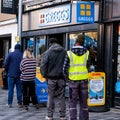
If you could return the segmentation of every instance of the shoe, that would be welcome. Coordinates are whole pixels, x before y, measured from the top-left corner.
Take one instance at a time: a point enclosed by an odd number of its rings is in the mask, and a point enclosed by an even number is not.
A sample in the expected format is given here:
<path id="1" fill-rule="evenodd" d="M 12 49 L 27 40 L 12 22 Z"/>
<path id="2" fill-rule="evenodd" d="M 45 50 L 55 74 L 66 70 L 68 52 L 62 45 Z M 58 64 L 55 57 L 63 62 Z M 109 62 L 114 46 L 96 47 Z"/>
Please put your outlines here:
<path id="1" fill-rule="evenodd" d="M 5 86 L 2 87 L 3 90 L 7 90 L 9 88 Z"/>
<path id="2" fill-rule="evenodd" d="M 23 107 L 22 103 L 18 103 L 18 107 L 21 108 Z"/>
<path id="3" fill-rule="evenodd" d="M 12 108 L 12 104 L 7 104 L 5 105 L 9 108 Z"/>
<path id="4" fill-rule="evenodd" d="M 46 118 L 44 119 L 49 120 L 53 120 L 53 117 L 46 116 Z"/>
<path id="5" fill-rule="evenodd" d="M 28 106 L 25 106 L 24 109 L 26 111 L 28 111 Z"/>
<path id="6" fill-rule="evenodd" d="M 60 117 L 60 120 L 67 120 L 66 117 Z"/>
<path id="7" fill-rule="evenodd" d="M 39 105 L 37 104 L 35 105 L 36 109 L 39 109 Z"/>

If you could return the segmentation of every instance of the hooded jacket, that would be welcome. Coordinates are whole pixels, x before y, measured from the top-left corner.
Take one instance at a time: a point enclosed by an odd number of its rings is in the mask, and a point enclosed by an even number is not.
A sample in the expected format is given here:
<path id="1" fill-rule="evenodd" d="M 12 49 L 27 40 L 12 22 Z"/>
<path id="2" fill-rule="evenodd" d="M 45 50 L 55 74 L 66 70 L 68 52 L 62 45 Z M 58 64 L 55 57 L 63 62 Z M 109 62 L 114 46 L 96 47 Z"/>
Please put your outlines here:
<path id="1" fill-rule="evenodd" d="M 43 55 L 41 61 L 40 67 L 40 71 L 43 77 L 53 79 L 59 79 L 64 78 L 62 70 L 63 68 L 64 59 L 66 54 L 67 54 L 63 47 L 59 44 L 57 43 L 53 43 L 50 47 Z"/>
<path id="2" fill-rule="evenodd" d="M 22 53 L 20 50 L 20 45 L 17 44 L 15 47 L 15 48 L 14 52 L 10 52 L 6 58 L 4 62 L 4 66 L 8 73 L 8 76 L 11 77 L 20 77 L 21 72 L 20 69 L 20 63 L 22 59 L 23 54 Z"/>

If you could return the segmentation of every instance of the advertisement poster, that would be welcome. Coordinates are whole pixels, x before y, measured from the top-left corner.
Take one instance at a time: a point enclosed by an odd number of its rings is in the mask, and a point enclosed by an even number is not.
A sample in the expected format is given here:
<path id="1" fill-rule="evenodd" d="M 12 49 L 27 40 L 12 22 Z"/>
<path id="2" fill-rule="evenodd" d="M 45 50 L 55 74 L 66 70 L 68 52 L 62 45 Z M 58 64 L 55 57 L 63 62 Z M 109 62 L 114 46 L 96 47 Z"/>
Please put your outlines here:
<path id="1" fill-rule="evenodd" d="M 89 94 L 88 99 L 88 106 L 95 106 L 104 105 L 105 103 L 105 73 L 103 72 L 93 72 L 89 73 L 89 83 L 88 90 Z"/>
<path id="2" fill-rule="evenodd" d="M 36 83 L 36 92 L 38 100 L 38 103 L 46 103 L 48 99 L 48 95 L 47 84 L 45 78 L 44 79 L 40 73 L 40 67 L 37 67 L 36 72 L 36 81 L 35 79 Z"/>

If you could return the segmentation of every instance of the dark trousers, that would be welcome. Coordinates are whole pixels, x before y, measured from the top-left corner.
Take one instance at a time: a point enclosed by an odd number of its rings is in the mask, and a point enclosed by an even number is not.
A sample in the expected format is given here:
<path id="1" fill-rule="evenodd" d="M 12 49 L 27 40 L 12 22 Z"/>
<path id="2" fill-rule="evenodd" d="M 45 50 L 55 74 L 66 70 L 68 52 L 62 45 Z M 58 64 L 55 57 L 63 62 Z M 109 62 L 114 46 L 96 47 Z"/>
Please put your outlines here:
<path id="1" fill-rule="evenodd" d="M 84 81 L 70 81 L 69 83 L 69 87 L 70 103 L 70 120 L 77 120 L 77 102 L 79 101 L 80 108 L 79 111 L 79 120 L 89 120 L 89 115 L 87 103 L 88 95 L 88 81 L 86 80 L 82 80 Z"/>
<path id="2" fill-rule="evenodd" d="M 35 82 L 33 81 L 22 81 L 22 86 L 23 100 L 23 104 L 24 106 L 28 106 L 30 102 L 30 97 L 32 101 L 33 106 L 34 105 L 38 104 L 36 93 L 35 88 Z"/>
<path id="3" fill-rule="evenodd" d="M 56 79 L 58 80 L 54 79 L 55 80 L 48 79 L 48 97 L 47 108 L 48 116 L 53 117 L 54 109 L 55 105 L 54 100 L 55 96 L 55 92 L 57 92 L 57 96 L 59 103 L 59 109 L 60 117 L 65 117 L 66 111 L 65 96 L 65 80 L 61 79 Z"/>

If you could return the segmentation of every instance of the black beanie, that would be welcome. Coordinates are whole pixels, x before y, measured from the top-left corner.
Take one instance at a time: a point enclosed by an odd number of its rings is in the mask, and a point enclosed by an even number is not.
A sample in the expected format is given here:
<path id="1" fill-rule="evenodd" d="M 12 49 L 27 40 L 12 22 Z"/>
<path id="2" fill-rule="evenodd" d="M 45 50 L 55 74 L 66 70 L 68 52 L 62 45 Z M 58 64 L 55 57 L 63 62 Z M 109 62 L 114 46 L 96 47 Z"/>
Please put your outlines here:
<path id="1" fill-rule="evenodd" d="M 52 43 L 50 44 L 55 43 L 59 43 L 59 40 L 55 38 L 51 38 L 49 39 L 49 43 Z"/>
<path id="2" fill-rule="evenodd" d="M 15 47 L 15 49 L 21 49 L 21 45 L 20 44 L 16 44 Z"/>

